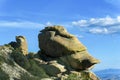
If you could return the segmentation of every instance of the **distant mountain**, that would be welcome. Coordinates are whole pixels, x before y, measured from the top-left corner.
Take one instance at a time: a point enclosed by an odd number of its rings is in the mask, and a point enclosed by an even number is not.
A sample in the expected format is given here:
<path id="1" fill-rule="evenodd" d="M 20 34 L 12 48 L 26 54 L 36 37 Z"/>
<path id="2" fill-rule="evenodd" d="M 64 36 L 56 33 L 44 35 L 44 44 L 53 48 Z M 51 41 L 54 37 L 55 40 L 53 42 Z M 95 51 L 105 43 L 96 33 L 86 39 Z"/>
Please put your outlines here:
<path id="1" fill-rule="evenodd" d="M 98 77 L 100 77 L 101 80 L 120 80 L 120 69 L 107 69 L 98 71 L 95 72 Z"/>

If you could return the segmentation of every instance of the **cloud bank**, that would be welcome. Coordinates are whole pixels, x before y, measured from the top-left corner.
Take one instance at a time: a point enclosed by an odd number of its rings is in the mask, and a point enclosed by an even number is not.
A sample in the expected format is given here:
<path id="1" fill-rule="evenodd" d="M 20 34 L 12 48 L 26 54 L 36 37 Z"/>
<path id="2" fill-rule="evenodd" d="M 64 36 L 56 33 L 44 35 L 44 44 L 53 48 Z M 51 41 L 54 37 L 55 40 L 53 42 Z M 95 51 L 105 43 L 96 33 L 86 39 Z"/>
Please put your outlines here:
<path id="1" fill-rule="evenodd" d="M 37 23 L 36 22 L 26 21 L 0 21 L 0 27 L 14 28 L 25 28 L 29 29 L 27 28 L 32 29 L 40 28 L 46 25 L 43 24 Z"/>
<path id="2" fill-rule="evenodd" d="M 115 18 L 109 17 L 111 16 L 107 16 L 103 18 L 92 18 L 84 20 L 73 21 L 72 24 L 74 26 L 76 26 L 82 28 L 88 28 L 88 32 L 95 34 L 109 34 L 116 33 L 120 32 L 120 16 L 118 16 Z"/>
<path id="3" fill-rule="evenodd" d="M 113 18 L 109 16 L 105 16 L 107 17 L 99 18 L 93 18 L 80 20 L 71 22 L 71 23 L 64 22 L 64 24 L 61 23 L 61 25 L 62 25 L 68 28 L 71 28 L 71 24 L 72 22 L 72 27 L 78 27 L 84 32 L 88 32 L 94 34 L 109 34 L 120 33 L 120 16 L 118 16 L 114 18 Z M 25 20 L 17 21 L 6 21 L 6 20 L 4 21 L 0 20 L 0 28 L 6 27 L 11 28 L 19 28 L 34 29 L 40 29 L 45 27 L 46 26 L 54 25 L 49 21 L 45 23 L 41 23 L 29 21 L 23 21 Z M 82 36 L 77 36 L 80 37 Z"/>

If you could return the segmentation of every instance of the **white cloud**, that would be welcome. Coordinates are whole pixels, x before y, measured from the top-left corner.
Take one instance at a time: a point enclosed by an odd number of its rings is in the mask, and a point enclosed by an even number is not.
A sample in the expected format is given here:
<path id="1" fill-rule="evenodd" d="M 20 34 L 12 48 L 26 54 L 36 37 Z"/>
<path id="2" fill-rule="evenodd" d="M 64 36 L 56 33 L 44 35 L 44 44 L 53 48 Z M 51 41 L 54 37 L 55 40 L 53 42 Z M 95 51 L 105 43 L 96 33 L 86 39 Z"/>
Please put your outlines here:
<path id="1" fill-rule="evenodd" d="M 90 33 L 99 34 L 108 34 L 120 32 L 120 16 L 118 16 L 115 18 L 109 17 L 111 16 L 107 16 L 103 18 L 92 18 L 84 20 L 73 21 L 72 24 L 73 26 L 77 26 L 83 28 L 89 28 L 87 29 Z"/>
<path id="2" fill-rule="evenodd" d="M 44 25 L 49 26 L 54 25 L 50 22 L 48 22 Z"/>
<path id="3" fill-rule="evenodd" d="M 74 26 L 84 27 L 83 26 L 85 27 L 94 26 L 110 26 L 118 24 L 120 25 L 120 16 L 115 17 L 117 18 L 112 18 L 109 16 L 104 17 L 106 18 L 91 18 L 87 20 L 83 20 L 73 21 L 72 24 Z"/>
<path id="4" fill-rule="evenodd" d="M 83 36 L 78 34 L 76 34 L 74 35 L 78 38 L 83 38 Z"/>
<path id="5" fill-rule="evenodd" d="M 35 28 L 39 28 L 44 26 L 44 24 L 36 23 L 37 22 L 24 21 L 0 21 L 0 27 L 4 27 L 15 28 L 30 28 L 34 29 Z"/>
<path id="6" fill-rule="evenodd" d="M 77 21 L 72 22 L 73 25 L 79 26 L 80 25 L 82 27 L 88 26 L 88 24 L 87 20 L 78 20 L 80 21 L 75 22 Z"/>
<path id="7" fill-rule="evenodd" d="M 111 32 L 106 28 L 92 28 L 94 29 L 90 29 L 89 32 L 96 34 L 106 34 L 113 33 Z"/>

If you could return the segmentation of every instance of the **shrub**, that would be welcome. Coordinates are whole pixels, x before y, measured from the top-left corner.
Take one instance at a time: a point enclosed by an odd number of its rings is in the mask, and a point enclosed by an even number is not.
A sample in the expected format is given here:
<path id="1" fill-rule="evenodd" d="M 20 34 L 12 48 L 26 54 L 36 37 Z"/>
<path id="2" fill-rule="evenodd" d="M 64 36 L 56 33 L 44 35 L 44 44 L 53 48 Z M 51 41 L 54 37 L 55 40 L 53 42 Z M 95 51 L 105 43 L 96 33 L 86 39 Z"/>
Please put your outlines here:
<path id="1" fill-rule="evenodd" d="M 34 57 L 34 53 L 31 52 L 27 55 L 28 59 L 33 59 Z"/>
<path id="2" fill-rule="evenodd" d="M 1 56 L 0 57 L 0 64 L 4 63 L 4 62 L 10 65 L 14 66 L 14 64 L 12 60 L 5 58 L 7 57 Z M 1 54 L 1 53 L 0 52 L 0 54 Z"/>
<path id="3" fill-rule="evenodd" d="M 39 77 L 39 78 L 43 78 L 48 77 L 48 76 L 42 68 L 35 62 L 33 58 L 34 58 L 34 54 L 32 53 L 28 54 L 28 56 L 27 57 L 22 54 L 19 50 L 20 49 L 17 49 L 13 51 L 11 55 L 12 59 L 13 58 L 15 62 L 25 69 L 33 75 Z"/>
<path id="4" fill-rule="evenodd" d="M 38 65 L 37 64 L 34 60 L 29 60 L 29 62 L 31 66 L 28 70 L 32 75 L 37 76 L 41 78 L 45 78 L 46 77 L 47 79 L 48 76 L 42 68 Z"/>
<path id="5" fill-rule="evenodd" d="M 77 74 L 70 74 L 67 79 L 64 80 L 80 80 L 80 78 L 78 78 Z"/>
<path id="6" fill-rule="evenodd" d="M 16 43 L 18 42 L 13 42 L 13 41 L 8 44 L 9 45 L 15 49 L 16 49 L 20 46 Z"/>
<path id="7" fill-rule="evenodd" d="M 20 49 L 17 49 L 13 51 L 11 55 L 11 56 L 17 64 L 18 64 L 22 67 L 26 69 L 28 69 L 30 66 L 28 59 L 27 60 L 26 56 L 23 55 L 19 50 Z"/>
<path id="8" fill-rule="evenodd" d="M 41 80 L 37 77 L 31 76 L 25 73 L 21 75 L 21 79 L 19 80 Z"/>
<path id="9" fill-rule="evenodd" d="M 9 80 L 9 75 L 7 74 L 0 68 L 0 80 Z"/>

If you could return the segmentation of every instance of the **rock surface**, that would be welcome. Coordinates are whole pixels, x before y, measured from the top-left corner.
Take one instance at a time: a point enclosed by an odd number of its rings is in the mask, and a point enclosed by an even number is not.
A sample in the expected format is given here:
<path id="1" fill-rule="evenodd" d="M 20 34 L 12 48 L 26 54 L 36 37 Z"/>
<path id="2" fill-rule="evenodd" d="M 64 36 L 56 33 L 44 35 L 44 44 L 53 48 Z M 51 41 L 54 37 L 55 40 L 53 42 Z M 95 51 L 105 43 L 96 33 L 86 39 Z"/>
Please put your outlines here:
<path id="1" fill-rule="evenodd" d="M 40 49 L 44 51 L 46 55 L 53 57 L 60 57 L 66 55 L 73 54 L 77 52 L 80 52 L 86 50 L 85 46 L 81 43 L 79 41 L 76 37 L 70 34 L 61 26 L 54 26 L 52 27 L 47 27 L 41 31 L 41 32 L 38 37 L 39 41 L 39 45 Z"/>
<path id="2" fill-rule="evenodd" d="M 56 59 L 61 61 L 66 65 L 67 63 L 67 65 L 72 67 L 74 69 L 80 70 L 84 70 L 89 68 L 93 66 L 95 64 L 99 63 L 99 60 L 98 60 L 93 57 L 88 53 L 86 48 L 75 36 L 68 33 L 64 28 L 65 27 L 59 26 L 51 26 L 47 27 L 41 31 L 41 32 L 38 36 L 39 42 L 39 46 L 42 52 L 42 54 L 43 54 L 52 58 L 58 58 L 60 59 Z"/>
<path id="3" fill-rule="evenodd" d="M 64 65 L 62 65 L 56 62 L 50 61 L 52 62 L 50 62 L 47 64 L 42 64 L 39 66 L 43 67 L 47 74 L 49 74 L 51 76 L 57 76 L 55 77 L 60 76 L 58 75 L 66 71 L 66 68 L 65 70 Z"/>
<path id="4" fill-rule="evenodd" d="M 26 38 L 23 36 L 16 36 L 16 40 L 18 45 L 18 48 L 20 48 L 22 53 L 25 55 L 29 54 L 28 53 L 28 50 Z"/>

